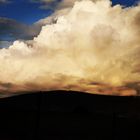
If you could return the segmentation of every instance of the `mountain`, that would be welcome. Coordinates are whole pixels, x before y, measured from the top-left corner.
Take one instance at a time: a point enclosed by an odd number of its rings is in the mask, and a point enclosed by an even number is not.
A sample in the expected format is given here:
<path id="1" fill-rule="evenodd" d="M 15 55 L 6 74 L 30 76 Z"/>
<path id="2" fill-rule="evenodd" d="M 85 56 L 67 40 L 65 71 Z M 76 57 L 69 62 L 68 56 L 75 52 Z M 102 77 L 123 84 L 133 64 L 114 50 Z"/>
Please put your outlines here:
<path id="1" fill-rule="evenodd" d="M 106 139 L 110 140 L 115 139 L 135 139 L 136 136 L 139 136 L 140 118 L 140 97 L 128 97 L 110 96 L 89 94 L 80 92 L 70 91 L 52 91 L 48 92 L 34 92 L 23 95 L 0 99 L 0 140 L 29 140 L 35 139 L 46 140 L 60 139 L 63 140 L 81 139 L 86 140 L 102 140 Z"/>

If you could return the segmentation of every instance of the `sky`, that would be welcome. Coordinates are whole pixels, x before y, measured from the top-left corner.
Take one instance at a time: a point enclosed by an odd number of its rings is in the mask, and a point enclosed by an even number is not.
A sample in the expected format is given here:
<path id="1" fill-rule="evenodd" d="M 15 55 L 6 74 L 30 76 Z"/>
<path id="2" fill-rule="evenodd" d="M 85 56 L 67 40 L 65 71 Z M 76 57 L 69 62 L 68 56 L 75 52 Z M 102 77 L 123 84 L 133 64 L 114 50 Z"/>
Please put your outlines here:
<path id="1" fill-rule="evenodd" d="M 0 0 L 0 48 L 4 47 L 5 46 L 9 46 L 9 42 L 11 41 L 11 42 L 18 39 L 31 39 L 37 34 L 38 34 L 41 28 L 42 27 L 37 27 L 33 25 L 35 23 L 41 19 L 42 19 L 52 14 L 57 6 L 61 1 L 62 0 L 51 0 L 51 3 L 50 0 Z M 136 4 L 137 0 L 112 0 L 113 5 L 118 4 L 124 5 L 125 7 L 132 6 L 135 4 Z"/>
<path id="2" fill-rule="evenodd" d="M 42 4 L 38 2 L 31 2 L 28 0 L 13 0 L 9 3 L 5 4 L 1 4 L 0 7 L 0 17 L 5 17 L 17 20 L 17 21 L 22 22 L 27 24 L 31 24 L 40 19 L 45 17 L 49 15 L 52 11 L 51 9 L 43 9 L 39 8 L 41 5 Z"/>
<path id="3" fill-rule="evenodd" d="M 30 0 L 11 0 L 11 1 L 6 3 L 6 1 L 4 4 L 4 2 L 0 4 L 0 17 L 5 17 L 17 20 L 17 21 L 22 22 L 27 24 L 31 24 L 45 17 L 46 17 L 52 13 L 54 11 L 51 8 L 45 9 L 39 7 L 43 4 L 39 2 L 34 2 Z M 113 4 L 121 4 L 125 6 L 129 6 L 133 5 L 136 1 L 137 0 L 112 0 Z"/>
<path id="4" fill-rule="evenodd" d="M 111 4 L 111 0 L 79 0 L 75 3 L 76 0 L 30 0 L 26 1 L 20 0 L 16 1 L 12 0 L 0 0 L 0 47 L 0 92 L 7 93 L 7 92 L 30 91 L 60 90 L 60 89 L 81 91 L 93 93 L 128 96 L 139 94 L 140 84 L 140 39 L 140 2 L 138 5 L 136 1 L 128 0 L 113 0 Z"/>

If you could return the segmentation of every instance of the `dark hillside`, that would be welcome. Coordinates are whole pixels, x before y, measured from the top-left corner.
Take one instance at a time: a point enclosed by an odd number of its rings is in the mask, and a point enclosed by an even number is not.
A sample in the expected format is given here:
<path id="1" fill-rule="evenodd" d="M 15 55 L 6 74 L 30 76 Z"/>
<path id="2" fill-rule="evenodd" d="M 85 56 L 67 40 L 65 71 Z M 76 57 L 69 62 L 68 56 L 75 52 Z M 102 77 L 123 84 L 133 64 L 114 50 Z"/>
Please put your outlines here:
<path id="1" fill-rule="evenodd" d="M 0 99 L 0 140 L 32 140 L 36 139 L 41 140 L 70 140 L 74 139 L 87 140 L 113 140 L 122 140 L 134 139 L 139 136 L 140 122 L 140 96 L 134 97 L 104 96 L 100 95 L 96 95 L 78 92 L 66 91 L 51 91 L 49 92 L 45 92 L 31 93 L 29 94 Z"/>

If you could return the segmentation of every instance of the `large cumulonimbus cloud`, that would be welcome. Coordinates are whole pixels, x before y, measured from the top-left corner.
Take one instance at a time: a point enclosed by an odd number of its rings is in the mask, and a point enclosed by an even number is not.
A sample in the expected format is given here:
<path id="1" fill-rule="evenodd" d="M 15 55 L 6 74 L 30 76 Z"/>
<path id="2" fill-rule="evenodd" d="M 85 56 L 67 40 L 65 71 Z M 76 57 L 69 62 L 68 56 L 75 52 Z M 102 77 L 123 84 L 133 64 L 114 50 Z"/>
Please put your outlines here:
<path id="1" fill-rule="evenodd" d="M 7 49 L 4 48 L 0 50 L 0 83 L 10 83 L 13 85 L 13 89 L 8 87 L 0 87 L 4 90 L 18 91 L 19 90 L 39 90 L 72 89 L 83 91 L 89 91 L 94 93 L 98 92 L 95 87 L 94 83 L 98 83 L 103 86 L 104 85 L 111 87 L 112 90 L 110 94 L 117 93 L 113 89 L 113 87 L 120 87 L 135 83 L 139 83 L 140 77 L 140 38 L 140 6 L 137 6 L 129 8 L 123 8 L 119 5 L 113 6 L 109 0 L 103 0 L 95 2 L 84 0 L 75 3 L 72 9 L 67 14 L 58 16 L 56 23 L 52 23 L 48 25 L 43 26 L 39 35 L 32 40 L 24 42 L 20 41 L 16 41 Z M 131 93 L 135 93 L 133 89 Z"/>

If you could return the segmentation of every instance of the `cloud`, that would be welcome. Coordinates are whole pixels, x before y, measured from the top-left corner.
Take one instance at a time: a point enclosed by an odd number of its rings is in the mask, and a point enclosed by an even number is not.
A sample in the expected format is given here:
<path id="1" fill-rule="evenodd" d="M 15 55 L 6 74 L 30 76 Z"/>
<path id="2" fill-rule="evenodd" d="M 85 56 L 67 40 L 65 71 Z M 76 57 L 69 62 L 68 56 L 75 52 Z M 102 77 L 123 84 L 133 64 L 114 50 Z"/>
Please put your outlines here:
<path id="1" fill-rule="evenodd" d="M 50 16 L 43 19 L 41 19 L 35 23 L 37 26 L 43 26 L 43 25 L 55 23 L 57 21 L 57 17 L 67 14 L 71 9 L 73 7 L 74 3 L 76 0 L 60 0 L 62 1 L 54 0 L 41 0 L 37 2 L 43 3 L 41 4 L 43 5 L 39 8 L 47 9 L 51 9 L 53 12 Z"/>
<path id="2" fill-rule="evenodd" d="M 57 17 L 64 15 L 66 15 L 71 9 L 76 1 L 80 1 L 79 2 L 83 0 L 39 0 L 41 1 L 32 0 L 32 2 L 39 2 L 43 4 L 39 7 L 44 9 L 48 10 L 46 9 L 51 9 L 53 12 L 54 10 L 53 14 L 48 17 L 47 17 L 43 19 L 41 19 L 35 23 L 38 26 L 42 26 L 48 24 L 55 23 L 57 19 Z M 97 1 L 101 1 L 99 0 L 92 0 L 91 1 L 95 2 Z"/>
<path id="3" fill-rule="evenodd" d="M 30 0 L 31 3 L 40 3 L 41 4 L 40 8 L 43 9 L 47 9 L 54 10 L 57 5 L 60 1 L 61 0 Z"/>
<path id="4" fill-rule="evenodd" d="M 8 4 L 12 2 L 8 0 L 0 0 L 0 4 Z"/>
<path id="5" fill-rule="evenodd" d="M 12 41 L 0 41 L 0 48 L 8 48 L 11 44 L 12 46 Z"/>
<path id="6" fill-rule="evenodd" d="M 41 7 L 40 8 L 46 9 L 50 9 L 57 10 L 55 9 L 59 10 L 57 9 L 61 10 L 60 9 L 68 8 L 72 8 L 75 2 L 78 1 L 83 1 L 81 0 L 30 0 L 30 2 L 38 3 L 42 3 Z M 100 1 L 98 0 L 92 0 L 92 1 L 96 2 L 94 1 Z"/>
<path id="7" fill-rule="evenodd" d="M 36 35 L 39 33 L 40 29 L 41 28 L 33 25 L 28 25 L 18 22 L 15 20 L 7 18 L 0 17 L 0 40 L 8 40 L 23 39 L 31 39 Z"/>
<path id="8" fill-rule="evenodd" d="M 129 8 L 123 8 L 119 5 L 113 6 L 109 0 L 103 0 L 95 2 L 84 0 L 85 1 L 76 2 L 72 8 L 67 13 L 60 15 L 54 23 L 48 24 L 42 27 L 42 29 L 38 36 L 29 41 L 16 41 L 7 49 L 4 48 L 0 50 L 0 83 L 10 83 L 13 85 L 19 85 L 16 87 L 21 87 L 26 90 L 52 90 L 60 89 L 84 91 L 94 93 L 115 95 L 118 94 L 125 95 L 136 94 L 135 88 L 139 86 L 140 72 L 139 68 L 140 64 L 140 30 L 139 26 L 140 12 L 140 5 Z M 130 88 L 128 85 L 133 85 L 130 83 L 136 83 L 135 86 Z"/>

